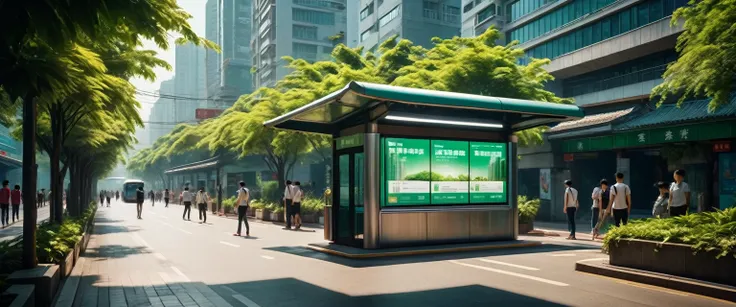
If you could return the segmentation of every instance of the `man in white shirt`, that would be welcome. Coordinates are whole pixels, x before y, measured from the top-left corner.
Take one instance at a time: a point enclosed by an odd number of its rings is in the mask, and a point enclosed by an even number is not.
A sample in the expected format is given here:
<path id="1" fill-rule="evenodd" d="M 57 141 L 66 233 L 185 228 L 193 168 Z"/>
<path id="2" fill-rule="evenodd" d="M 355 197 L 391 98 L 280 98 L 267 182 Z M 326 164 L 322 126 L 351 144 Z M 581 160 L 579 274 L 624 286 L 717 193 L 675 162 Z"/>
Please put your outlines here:
<path id="1" fill-rule="evenodd" d="M 564 198 L 564 206 L 563 211 L 567 216 L 568 223 L 568 227 L 570 231 L 570 235 L 566 238 L 569 240 L 576 240 L 575 233 L 576 233 L 575 214 L 579 206 L 578 195 L 578 191 L 572 187 L 572 180 L 565 180 L 565 186 L 566 186 Z"/>
<path id="2" fill-rule="evenodd" d="M 286 217 L 285 216 L 286 222 L 286 227 L 283 229 L 291 229 L 292 219 L 293 214 L 291 208 L 293 203 L 294 189 L 291 181 L 287 179 L 286 184 L 283 196 L 284 202 L 284 206 Z"/>
<path id="3" fill-rule="evenodd" d="M 294 185 L 292 190 L 293 194 L 293 201 L 291 211 L 291 213 L 294 217 L 295 230 L 299 230 L 301 228 L 302 224 L 300 213 L 301 206 L 301 202 L 303 197 L 303 192 L 301 189 L 299 180 L 294 183 Z"/>
<path id="4" fill-rule="evenodd" d="M 206 216 L 207 206 L 210 201 L 210 197 L 203 187 L 200 187 L 200 189 L 197 193 L 195 197 L 195 201 L 198 206 L 199 217 L 200 223 L 205 223 L 206 225 Z"/>
<path id="5" fill-rule="evenodd" d="M 624 174 L 620 172 L 616 172 L 616 184 L 611 187 L 610 192 L 609 206 L 607 212 L 608 215 L 612 211 L 616 228 L 619 227 L 622 222 L 624 226 L 627 224 L 629 215 L 631 210 L 631 194 L 629 186 L 623 183 L 624 178 Z"/>
<path id="6" fill-rule="evenodd" d="M 190 220 L 191 210 L 191 206 L 193 198 L 193 194 L 189 191 L 189 187 L 185 187 L 183 192 L 181 193 L 180 198 L 182 201 L 184 205 L 184 210 L 183 217 L 182 215 L 183 220 Z"/>
<path id="7" fill-rule="evenodd" d="M 673 217 L 676 216 L 686 215 L 690 204 L 690 197 L 691 193 L 688 184 L 684 182 L 685 170 L 679 169 L 674 172 L 673 176 L 675 181 L 671 185 L 669 189 L 669 215 Z"/>
<path id="8" fill-rule="evenodd" d="M 237 231 L 234 236 L 241 236 L 241 227 L 244 222 L 246 229 L 246 236 L 249 236 L 249 226 L 246 215 L 247 209 L 249 205 L 250 196 L 249 191 L 245 186 L 245 182 L 241 181 L 239 184 L 240 186 L 236 203 L 238 207 L 237 209 L 238 215 L 238 226 Z"/>

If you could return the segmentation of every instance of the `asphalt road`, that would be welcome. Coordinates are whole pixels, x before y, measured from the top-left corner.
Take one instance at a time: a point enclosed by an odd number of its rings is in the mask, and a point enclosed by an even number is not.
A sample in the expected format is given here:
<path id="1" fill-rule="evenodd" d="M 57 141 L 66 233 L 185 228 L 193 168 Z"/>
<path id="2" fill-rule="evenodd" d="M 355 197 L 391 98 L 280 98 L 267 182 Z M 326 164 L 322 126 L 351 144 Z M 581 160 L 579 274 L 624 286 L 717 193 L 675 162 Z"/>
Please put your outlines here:
<path id="1" fill-rule="evenodd" d="M 20 221 L 16 221 L 15 223 L 12 223 L 12 216 L 11 219 L 11 225 L 7 227 L 0 230 L 0 242 L 13 239 L 22 234 L 23 226 L 22 219 L 23 221 L 23 212 L 22 205 L 19 214 Z M 37 224 L 40 224 L 45 221 L 49 218 L 49 207 L 48 203 L 46 206 L 37 209 Z"/>
<path id="2" fill-rule="evenodd" d="M 322 229 L 305 229 L 299 232 L 283 230 L 279 225 L 251 222 L 251 239 L 231 236 L 237 224 L 235 220 L 209 216 L 207 225 L 198 223 L 196 210 L 192 210 L 192 222 L 181 220 L 182 207 L 174 204 L 165 209 L 161 203 L 154 207 L 148 202 L 144 205 L 143 220 L 136 219 L 135 204 L 114 203 L 111 208 L 101 208 L 98 214 L 97 236 L 123 235 L 128 239 L 114 245 L 117 257 L 132 257 L 143 252 L 138 245 L 145 245 L 147 252 L 156 257 L 161 265 L 171 269 L 183 280 L 205 284 L 233 306 L 263 307 L 274 306 L 583 306 L 735 306 L 727 302 L 691 294 L 577 272 L 573 269 L 576 261 L 607 257 L 599 252 L 599 244 L 580 241 L 570 242 L 560 238 L 524 238 L 545 241 L 541 247 L 476 252 L 446 255 L 435 255 L 366 260 L 351 260 L 319 253 L 303 248 L 305 244 L 323 241 Z M 136 269 L 135 261 L 129 261 L 130 270 Z"/>

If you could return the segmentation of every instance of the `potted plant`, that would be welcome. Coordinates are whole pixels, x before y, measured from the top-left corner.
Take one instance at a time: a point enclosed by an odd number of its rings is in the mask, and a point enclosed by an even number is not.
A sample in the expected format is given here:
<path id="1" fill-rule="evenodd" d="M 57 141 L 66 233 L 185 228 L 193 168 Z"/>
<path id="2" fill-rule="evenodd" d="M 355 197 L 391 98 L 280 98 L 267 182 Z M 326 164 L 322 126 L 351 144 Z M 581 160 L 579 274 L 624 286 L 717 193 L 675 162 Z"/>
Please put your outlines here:
<path id="1" fill-rule="evenodd" d="M 273 204 L 271 211 L 271 219 L 269 220 L 276 222 L 283 222 L 285 221 L 284 212 L 284 208 Z"/>
<path id="2" fill-rule="evenodd" d="M 528 199 L 526 196 L 520 195 L 518 197 L 519 221 L 519 234 L 524 234 L 528 233 L 534 229 L 533 222 L 538 212 L 540 205 L 540 199 Z"/>

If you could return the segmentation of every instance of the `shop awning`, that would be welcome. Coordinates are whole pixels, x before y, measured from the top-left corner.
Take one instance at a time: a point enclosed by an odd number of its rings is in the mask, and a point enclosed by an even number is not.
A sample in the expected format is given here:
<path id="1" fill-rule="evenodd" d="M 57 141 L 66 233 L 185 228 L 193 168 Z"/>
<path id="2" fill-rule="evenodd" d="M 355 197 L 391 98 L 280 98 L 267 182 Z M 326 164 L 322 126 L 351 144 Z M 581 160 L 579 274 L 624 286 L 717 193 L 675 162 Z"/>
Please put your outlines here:
<path id="1" fill-rule="evenodd" d="M 196 162 L 175 167 L 165 171 L 164 173 L 168 175 L 172 174 L 189 172 L 205 170 L 207 169 L 216 167 L 220 162 L 220 156 L 215 157 L 204 160 Z"/>
<path id="2" fill-rule="evenodd" d="M 351 82 L 342 89 L 297 109 L 265 122 L 264 125 L 284 129 L 330 134 L 339 130 L 341 123 L 348 121 L 353 126 L 367 120 L 375 121 L 381 120 L 390 114 L 414 114 L 431 117 L 438 114 L 442 117 L 456 119 L 460 118 L 481 121 L 502 122 L 504 128 L 515 131 L 555 123 L 582 118 L 585 114 L 577 106 L 536 101 L 513 99 L 401 87 L 359 82 Z"/>
<path id="3" fill-rule="evenodd" d="M 581 119 L 564 122 L 560 123 L 553 127 L 548 130 L 549 133 L 556 133 L 594 126 L 602 125 L 611 123 L 617 119 L 627 115 L 631 113 L 634 108 L 629 108 L 627 109 L 610 112 L 586 116 Z"/>
<path id="4" fill-rule="evenodd" d="M 732 119 L 736 116 L 736 95 L 732 95 L 730 103 L 721 106 L 713 112 L 708 112 L 709 99 L 685 102 L 679 107 L 673 104 L 663 105 L 649 112 L 633 116 L 626 121 L 614 125 L 614 130 L 632 130 L 637 129 L 680 124 L 691 122 L 697 122 L 717 120 Z"/>
<path id="5" fill-rule="evenodd" d="M 22 161 L 11 157 L 7 155 L 4 155 L 0 154 L 0 163 L 9 167 L 17 168 L 22 167 Z"/>

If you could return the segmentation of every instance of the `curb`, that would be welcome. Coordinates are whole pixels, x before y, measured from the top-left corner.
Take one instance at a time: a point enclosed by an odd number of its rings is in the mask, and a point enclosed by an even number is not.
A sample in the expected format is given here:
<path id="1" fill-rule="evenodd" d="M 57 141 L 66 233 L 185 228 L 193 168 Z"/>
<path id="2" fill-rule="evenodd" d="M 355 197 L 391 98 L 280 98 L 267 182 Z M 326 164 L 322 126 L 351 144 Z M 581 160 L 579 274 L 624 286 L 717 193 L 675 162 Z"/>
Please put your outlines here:
<path id="1" fill-rule="evenodd" d="M 311 244 L 307 245 L 306 247 L 315 251 L 331 255 L 352 259 L 370 259 L 401 256 L 409 256 L 435 254 L 450 253 L 476 251 L 515 248 L 541 246 L 543 242 L 533 241 L 519 243 L 501 244 L 482 246 L 451 247 L 447 248 L 439 248 L 414 250 L 381 252 L 373 253 L 358 254 L 348 253 L 326 248 Z"/>
<path id="2" fill-rule="evenodd" d="M 576 262 L 575 269 L 577 271 L 640 283 L 696 294 L 732 302 L 736 302 L 736 288 L 723 285 L 683 278 L 671 275 L 657 273 L 621 267 L 621 268 L 603 264 L 599 265 L 580 262 Z"/>

